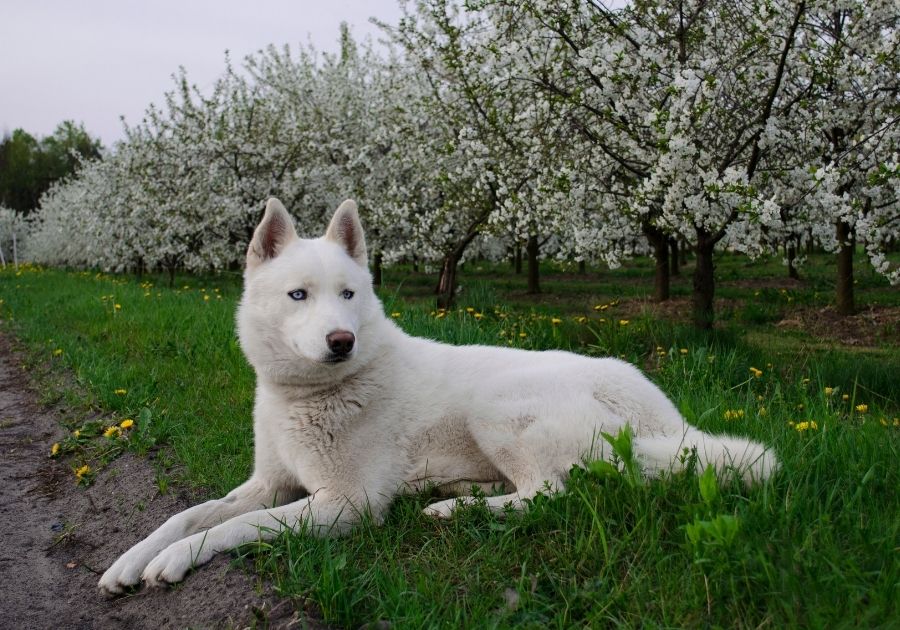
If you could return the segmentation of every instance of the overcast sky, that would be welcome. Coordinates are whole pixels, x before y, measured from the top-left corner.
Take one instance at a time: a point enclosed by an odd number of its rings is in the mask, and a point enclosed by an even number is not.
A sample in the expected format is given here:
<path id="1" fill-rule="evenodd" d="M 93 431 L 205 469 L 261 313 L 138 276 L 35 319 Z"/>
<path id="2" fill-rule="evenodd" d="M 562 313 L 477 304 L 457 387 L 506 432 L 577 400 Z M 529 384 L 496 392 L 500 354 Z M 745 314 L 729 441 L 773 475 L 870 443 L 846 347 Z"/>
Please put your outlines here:
<path id="1" fill-rule="evenodd" d="M 226 49 L 235 61 L 265 46 L 311 42 L 318 50 L 337 50 L 339 23 L 346 21 L 356 37 L 379 36 L 378 28 L 368 22 L 370 15 L 395 24 L 401 13 L 395 0 L 0 0 L 0 134 L 20 127 L 37 136 L 47 135 L 65 118 L 83 122 L 91 135 L 99 136 L 107 147 L 122 136 L 121 115 L 132 124 L 138 122 L 149 102 L 161 102 L 163 93 L 173 86 L 171 75 L 183 64 L 190 80 L 205 90 L 223 72 Z"/>

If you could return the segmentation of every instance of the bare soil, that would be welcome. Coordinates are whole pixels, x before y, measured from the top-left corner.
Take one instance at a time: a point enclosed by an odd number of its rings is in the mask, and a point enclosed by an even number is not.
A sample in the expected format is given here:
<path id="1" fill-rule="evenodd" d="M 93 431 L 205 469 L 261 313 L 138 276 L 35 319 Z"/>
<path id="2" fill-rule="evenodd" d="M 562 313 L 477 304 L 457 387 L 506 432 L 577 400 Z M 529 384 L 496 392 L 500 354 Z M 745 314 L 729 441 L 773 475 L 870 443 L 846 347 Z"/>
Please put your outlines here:
<path id="1" fill-rule="evenodd" d="M 127 453 L 98 474 L 90 488 L 77 486 L 69 463 L 48 458 L 52 443 L 63 436 L 57 412 L 41 408 L 17 353 L 0 330 L 0 522 L 0 627 L 22 629 L 240 628 L 255 627 L 288 628 L 324 627 L 290 601 L 277 598 L 271 587 L 247 571 L 232 557 L 222 555 L 174 588 L 163 590 L 143 590 L 117 599 L 105 599 L 95 587 L 100 575 L 118 556 L 174 514 L 192 504 L 189 496 L 173 492 L 160 496 L 155 485 L 153 466 L 146 460 Z"/>

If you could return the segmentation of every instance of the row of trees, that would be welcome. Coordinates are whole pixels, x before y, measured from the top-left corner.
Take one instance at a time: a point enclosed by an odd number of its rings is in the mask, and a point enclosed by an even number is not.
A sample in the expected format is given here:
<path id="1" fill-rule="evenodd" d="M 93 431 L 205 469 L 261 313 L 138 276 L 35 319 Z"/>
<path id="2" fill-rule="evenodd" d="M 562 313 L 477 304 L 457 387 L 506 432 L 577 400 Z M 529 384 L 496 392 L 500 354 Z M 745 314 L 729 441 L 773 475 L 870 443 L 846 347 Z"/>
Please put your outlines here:
<path id="1" fill-rule="evenodd" d="M 277 194 L 295 214 L 302 232 L 317 233 L 342 197 L 356 197 L 364 216 L 377 279 L 382 264 L 406 258 L 439 268 L 438 297 L 443 305 L 454 299 L 458 264 L 472 254 L 500 257 L 524 249 L 529 263 L 529 287 L 537 291 L 539 257 L 600 261 L 613 265 L 639 252 L 656 257 L 656 298 L 668 299 L 669 252 L 676 242 L 694 251 L 694 319 L 699 326 L 710 326 L 713 318 L 714 250 L 726 248 L 753 256 L 785 247 L 793 270 L 810 242 L 838 254 L 838 307 L 852 312 L 852 252 L 857 242 L 863 243 L 876 269 L 898 283 L 900 271 L 885 255 L 900 235 L 900 66 L 898 17 L 893 0 L 847 1 L 840 6 L 814 1 L 639 0 L 619 11 L 594 0 L 563 2 L 544 0 L 421 0 L 407 4 L 399 25 L 382 25 L 390 47 L 359 46 L 343 28 L 339 55 L 271 48 L 248 57 L 239 69 L 230 64 L 210 92 L 200 93 L 181 70 L 174 88 L 104 161 L 84 161 L 77 177 L 54 186 L 43 196 L 28 242 L 31 257 L 47 263 L 126 269 L 215 269 L 239 264 L 266 197 Z"/>
<path id="2" fill-rule="evenodd" d="M 53 183 L 75 172 L 81 160 L 100 159 L 103 148 L 99 140 L 90 136 L 82 125 L 69 121 L 63 121 L 49 137 L 37 138 L 22 129 L 17 129 L 0 139 L 0 206 L 16 211 L 19 215 L 27 215 L 37 207 L 41 197 Z"/>

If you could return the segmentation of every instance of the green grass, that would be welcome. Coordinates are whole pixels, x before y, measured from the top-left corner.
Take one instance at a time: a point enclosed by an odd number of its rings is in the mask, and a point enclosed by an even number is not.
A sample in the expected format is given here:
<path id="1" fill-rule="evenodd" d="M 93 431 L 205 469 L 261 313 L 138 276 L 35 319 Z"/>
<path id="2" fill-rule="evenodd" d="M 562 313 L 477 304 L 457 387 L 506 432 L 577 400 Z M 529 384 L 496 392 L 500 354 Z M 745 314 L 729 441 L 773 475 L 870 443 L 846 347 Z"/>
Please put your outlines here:
<path id="1" fill-rule="evenodd" d="M 495 265 L 467 266 L 459 308 L 439 316 L 426 297 L 434 277 L 400 268 L 388 270 L 382 295 L 386 310 L 410 333 L 455 343 L 487 343 L 537 349 L 562 348 L 588 354 L 621 356 L 641 366 L 669 394 L 690 421 L 703 429 L 751 436 L 774 446 L 784 466 L 770 484 L 747 489 L 729 480 L 715 493 L 695 475 L 677 474 L 635 485 L 622 475 L 574 469 L 566 493 L 538 498 L 527 512 L 499 518 L 476 506 L 443 523 L 420 515 L 428 494 L 399 498 L 380 528 L 367 522 L 343 539 L 321 539 L 285 534 L 272 543 L 244 547 L 259 571 L 272 577 L 283 594 L 309 600 L 327 620 L 350 627 L 384 618 L 401 627 L 503 627 L 710 626 L 885 627 L 897 624 L 900 581 L 897 542 L 900 538 L 900 429 L 891 425 L 900 414 L 900 354 L 896 345 L 850 349 L 771 326 L 795 308 L 822 307 L 830 297 L 827 261 L 804 269 L 805 281 L 784 291 L 764 286 L 784 273 L 772 260 L 751 267 L 741 258 L 722 257 L 720 294 L 728 299 L 718 329 L 710 335 L 635 310 L 629 300 L 647 295 L 647 263 L 641 260 L 623 270 L 581 277 L 549 264 L 544 271 L 544 296 L 525 296 L 524 280 Z M 72 371 L 77 386 L 45 394 L 48 401 L 66 397 L 69 429 L 94 428 L 65 446 L 73 468 L 104 457 L 95 444 L 142 448 L 171 457 L 182 481 L 214 497 L 244 481 L 251 467 L 253 377 L 236 344 L 233 319 L 240 277 L 181 278 L 173 290 L 114 276 L 27 269 L 0 273 L 0 312 L 27 346 L 34 370 L 50 361 L 55 373 Z M 860 272 L 860 302 L 899 305 L 900 298 L 879 279 Z M 143 440 L 97 437 L 99 429 L 126 418 L 149 420 Z M 686 296 L 689 276 L 676 281 L 673 294 Z M 818 428 L 796 429 L 813 420 Z"/>

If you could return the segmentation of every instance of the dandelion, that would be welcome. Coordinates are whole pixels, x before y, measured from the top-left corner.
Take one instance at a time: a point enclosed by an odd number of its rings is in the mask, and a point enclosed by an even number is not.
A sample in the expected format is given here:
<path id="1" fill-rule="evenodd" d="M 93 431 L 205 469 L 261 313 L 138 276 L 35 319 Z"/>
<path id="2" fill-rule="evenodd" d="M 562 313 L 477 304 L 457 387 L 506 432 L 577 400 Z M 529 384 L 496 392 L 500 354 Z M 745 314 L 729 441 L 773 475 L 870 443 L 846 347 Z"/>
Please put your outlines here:
<path id="1" fill-rule="evenodd" d="M 482 313 L 478 312 L 474 313 L 474 318 L 477 320 L 481 320 L 484 316 Z"/>
<path id="2" fill-rule="evenodd" d="M 688 349 L 686 348 L 682 348 L 678 351 L 683 355 L 687 355 L 688 353 Z"/>
<path id="3" fill-rule="evenodd" d="M 125 389 L 120 388 L 115 390 L 114 389 L 114 394 L 117 395 L 123 395 L 127 394 L 127 390 Z"/>
<path id="4" fill-rule="evenodd" d="M 583 316 L 580 316 L 576 318 L 576 321 L 581 324 L 583 324 L 587 322 L 587 317 Z"/>
<path id="5" fill-rule="evenodd" d="M 849 399 L 849 395 L 847 394 L 843 394 L 842 397 L 842 401 L 848 401 Z"/>
<path id="6" fill-rule="evenodd" d="M 118 426 L 114 425 L 109 427 L 104 431 L 103 436 L 107 438 L 112 438 L 117 437 L 121 434 L 121 430 Z"/>
<path id="7" fill-rule="evenodd" d="M 392 312 L 391 315 L 392 318 L 399 318 L 401 315 L 401 313 L 399 312 Z"/>
<path id="8" fill-rule="evenodd" d="M 883 418 L 879 420 L 881 424 L 886 427 L 890 425 L 889 424 L 887 420 Z M 54 454 L 56 453 L 51 453 Z M 56 446 L 55 444 L 54 446 Z"/>
<path id="9" fill-rule="evenodd" d="M 803 378 L 801 383 L 805 385 L 810 383 L 810 379 L 808 378 Z"/>
<path id="10" fill-rule="evenodd" d="M 77 439 L 79 438 L 81 434 L 80 430 L 76 430 L 73 432 L 73 436 Z"/>
<path id="11" fill-rule="evenodd" d="M 208 294 L 204 294 L 203 297 L 204 301 L 208 301 L 210 300 L 210 296 Z"/>
<path id="12" fill-rule="evenodd" d="M 760 417 L 764 417 L 767 416 L 767 410 L 764 406 L 759 408 L 758 414 Z"/>
<path id="13" fill-rule="evenodd" d="M 521 338 L 525 338 L 527 337 L 527 333 L 523 331 L 519 333 L 519 337 Z"/>
<path id="14" fill-rule="evenodd" d="M 815 421 L 809 420 L 811 421 L 805 421 L 794 424 L 793 427 L 797 432 L 803 432 L 811 429 L 814 430 L 818 430 L 818 425 Z"/>
<path id="15" fill-rule="evenodd" d="M 114 309 L 117 311 L 122 309 L 121 304 L 117 303 L 115 303 L 114 305 Z"/>
<path id="16" fill-rule="evenodd" d="M 55 456 L 59 453 L 60 449 L 60 444 L 58 443 L 54 443 L 51 448 L 51 457 Z"/>
<path id="17" fill-rule="evenodd" d="M 79 481 L 82 479 L 92 471 L 89 465 L 84 465 L 75 470 L 75 475 Z"/>
<path id="18" fill-rule="evenodd" d="M 55 356 L 59 356 L 63 354 L 63 350 L 58 348 L 53 351 L 53 355 Z"/>
<path id="19" fill-rule="evenodd" d="M 619 325 L 621 326 L 625 326 L 629 325 L 630 321 L 626 319 L 623 319 L 619 320 Z"/>
<path id="20" fill-rule="evenodd" d="M 858 413 L 863 414 L 867 412 L 868 410 L 868 405 L 866 404 L 858 404 L 860 405 L 856 405 L 855 409 Z"/>
<path id="21" fill-rule="evenodd" d="M 833 394 L 834 390 L 834 388 L 830 387 L 825 387 L 824 389 L 824 393 L 826 396 L 830 396 Z"/>
<path id="22" fill-rule="evenodd" d="M 759 378 L 763 375 L 763 371 L 754 367 L 751 366 L 749 369 L 754 378 Z"/>
<path id="23" fill-rule="evenodd" d="M 118 425 L 122 429 L 128 429 L 133 427 L 134 423 L 135 422 L 131 419 L 125 419 Z"/>
<path id="24" fill-rule="evenodd" d="M 745 413 L 743 409 L 738 409 L 736 410 L 726 410 L 724 413 L 724 420 L 736 420 L 744 417 Z"/>
<path id="25" fill-rule="evenodd" d="M 436 319 L 441 319 L 445 317 L 446 316 L 446 312 L 444 311 L 440 311 L 435 315 Z"/>
<path id="26" fill-rule="evenodd" d="M 559 318 L 553 318 L 552 317 L 551 322 L 553 325 L 557 325 L 562 323 L 562 320 Z"/>
<path id="27" fill-rule="evenodd" d="M 466 307 L 465 311 L 468 313 L 474 313 L 475 309 L 472 307 Z"/>

